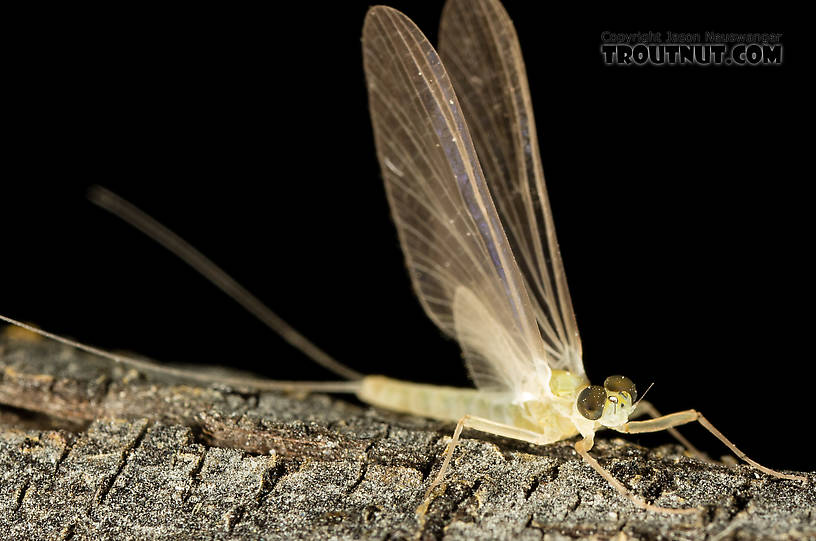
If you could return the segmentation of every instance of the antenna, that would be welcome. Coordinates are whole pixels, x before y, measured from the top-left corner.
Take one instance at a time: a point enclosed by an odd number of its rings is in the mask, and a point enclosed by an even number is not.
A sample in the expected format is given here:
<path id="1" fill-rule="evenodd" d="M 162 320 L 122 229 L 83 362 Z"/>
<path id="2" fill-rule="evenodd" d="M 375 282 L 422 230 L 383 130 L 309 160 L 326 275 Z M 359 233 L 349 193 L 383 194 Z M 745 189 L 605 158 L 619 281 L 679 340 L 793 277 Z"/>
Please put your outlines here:
<path id="1" fill-rule="evenodd" d="M 635 408 L 636 410 L 637 405 L 641 402 L 646 395 L 653 386 L 655 382 L 652 382 L 647 388 L 646 390 L 641 396 L 635 403 L 633 407 L 633 412 Z"/>

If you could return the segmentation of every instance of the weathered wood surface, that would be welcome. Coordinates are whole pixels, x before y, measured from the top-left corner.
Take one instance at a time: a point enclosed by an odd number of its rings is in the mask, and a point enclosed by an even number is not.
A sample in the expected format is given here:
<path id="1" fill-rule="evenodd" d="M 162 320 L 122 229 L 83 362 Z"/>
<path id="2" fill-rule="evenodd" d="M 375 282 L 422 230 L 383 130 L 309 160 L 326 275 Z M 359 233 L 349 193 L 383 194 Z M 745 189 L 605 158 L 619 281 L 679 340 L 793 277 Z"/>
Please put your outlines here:
<path id="1" fill-rule="evenodd" d="M 50 342 L 3 338 L 0 343 L 0 523 L 1 537 L 8 539 L 372 539 L 398 538 L 509 539 L 615 538 L 620 539 L 816 539 L 816 474 L 809 474 L 810 484 L 769 478 L 743 466 L 710 465 L 685 456 L 676 445 L 649 449 L 619 440 L 599 440 L 594 451 L 603 464 L 634 491 L 662 506 L 700 506 L 700 513 L 688 516 L 667 516 L 640 511 L 621 498 L 572 451 L 569 441 L 540 448 L 469 432 L 455 455 L 452 472 L 422 521 L 413 513 L 440 461 L 451 426 L 365 408 L 319 395 L 300 397 L 161 382 Z"/>

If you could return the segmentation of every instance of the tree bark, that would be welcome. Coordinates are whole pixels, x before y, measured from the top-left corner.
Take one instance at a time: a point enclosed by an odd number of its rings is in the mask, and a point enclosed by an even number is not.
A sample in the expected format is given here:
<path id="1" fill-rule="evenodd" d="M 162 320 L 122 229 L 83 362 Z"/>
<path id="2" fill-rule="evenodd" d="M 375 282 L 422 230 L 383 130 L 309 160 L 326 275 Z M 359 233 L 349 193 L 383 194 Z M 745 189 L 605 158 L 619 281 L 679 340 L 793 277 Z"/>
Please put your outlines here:
<path id="1" fill-rule="evenodd" d="M 746 466 L 729 467 L 689 458 L 678 445 L 649 449 L 618 439 L 598 440 L 592 452 L 619 480 L 650 502 L 666 507 L 700 507 L 695 515 L 664 515 L 640 510 L 620 496 L 571 449 L 572 440 L 540 447 L 466 431 L 447 476 L 424 517 L 415 515 L 453 428 L 449 425 L 380 411 L 320 395 L 298 396 L 192 385 L 152 378 L 52 342 L 7 334 L 0 341 L 0 507 L 0 530 L 7 539 L 369 539 L 402 538 L 488 539 L 634 538 L 697 539 L 816 539 L 816 493 L 812 472 L 807 483 L 771 478 Z"/>

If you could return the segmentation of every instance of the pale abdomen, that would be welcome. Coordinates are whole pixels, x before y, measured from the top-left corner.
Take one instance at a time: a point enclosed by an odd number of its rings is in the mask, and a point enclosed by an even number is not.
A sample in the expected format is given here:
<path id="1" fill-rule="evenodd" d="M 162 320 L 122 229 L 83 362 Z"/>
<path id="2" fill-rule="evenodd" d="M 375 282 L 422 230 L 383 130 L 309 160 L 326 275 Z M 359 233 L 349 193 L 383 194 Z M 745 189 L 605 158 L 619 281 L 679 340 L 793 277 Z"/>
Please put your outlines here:
<path id="1" fill-rule="evenodd" d="M 530 419 L 529 409 L 525 411 L 525 406 L 512 403 L 514 397 L 509 393 L 486 392 L 480 390 L 412 383 L 379 376 L 366 376 L 357 395 L 364 402 L 386 409 L 440 420 L 457 421 L 466 415 L 479 417 L 541 434 L 543 439 L 548 442 L 557 441 L 577 433 L 571 423 L 545 404 L 536 403 L 536 423 Z"/>
<path id="2" fill-rule="evenodd" d="M 462 417 L 468 414 L 506 423 L 507 415 L 506 411 L 511 397 L 505 393 L 493 393 L 461 388 L 412 383 L 380 376 L 367 376 L 362 381 L 362 386 L 356 395 L 364 402 L 386 409 L 442 420 L 458 421 Z"/>

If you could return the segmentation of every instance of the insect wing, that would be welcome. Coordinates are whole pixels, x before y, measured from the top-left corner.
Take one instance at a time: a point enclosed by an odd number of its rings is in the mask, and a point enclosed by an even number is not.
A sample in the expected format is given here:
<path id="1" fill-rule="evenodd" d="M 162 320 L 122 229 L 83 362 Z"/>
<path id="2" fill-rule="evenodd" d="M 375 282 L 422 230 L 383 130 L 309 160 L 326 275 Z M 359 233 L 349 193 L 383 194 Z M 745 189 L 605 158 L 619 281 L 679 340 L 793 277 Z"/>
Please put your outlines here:
<path id="1" fill-rule="evenodd" d="M 363 32 L 363 50 L 370 109 L 378 156 L 388 198 L 413 286 L 426 313 L 444 332 L 459 339 L 466 353 L 474 354 L 467 364 L 478 387 L 517 392 L 541 392 L 541 381 L 549 381 L 549 368 L 541 360 L 547 355 L 523 279 L 515 261 L 486 184 L 457 99 L 437 53 L 415 25 L 402 13 L 379 5 L 369 10 Z M 489 318 L 470 317 L 466 314 L 455 315 L 456 309 L 489 314 Z M 500 340 L 501 346 L 485 347 L 484 334 Z M 497 350 L 506 353 L 498 359 Z M 478 341 L 468 339 L 480 334 Z"/>
<path id="2" fill-rule="evenodd" d="M 542 169 L 527 77 L 518 39 L 512 21 L 497 0 L 449 0 L 444 8 L 440 29 L 439 51 L 455 88 L 486 178 L 526 284 L 542 336 L 551 354 L 547 359 L 553 368 L 566 369 L 576 374 L 584 374 L 579 336 L 562 261 L 559 251 Z"/>

